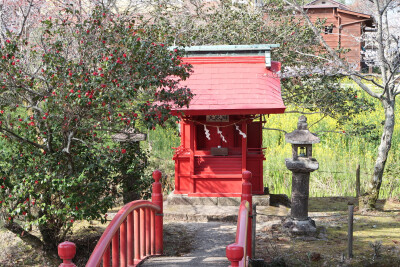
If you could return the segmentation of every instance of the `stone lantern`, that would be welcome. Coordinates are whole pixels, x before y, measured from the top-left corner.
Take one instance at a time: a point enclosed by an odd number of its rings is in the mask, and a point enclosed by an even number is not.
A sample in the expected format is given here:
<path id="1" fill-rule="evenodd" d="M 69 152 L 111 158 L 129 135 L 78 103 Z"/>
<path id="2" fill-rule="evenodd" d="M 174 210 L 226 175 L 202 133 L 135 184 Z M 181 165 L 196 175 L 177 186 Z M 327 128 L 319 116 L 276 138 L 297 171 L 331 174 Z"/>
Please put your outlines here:
<path id="1" fill-rule="evenodd" d="M 297 129 L 292 132 L 285 135 L 286 142 L 291 143 L 293 156 L 292 159 L 285 159 L 286 166 L 292 173 L 292 190 L 291 211 L 290 218 L 285 222 L 284 227 L 289 229 L 292 233 L 301 234 L 310 234 L 316 231 L 315 221 L 308 217 L 309 180 L 310 173 L 318 169 L 319 165 L 316 159 L 312 158 L 312 144 L 321 142 L 319 138 L 308 130 L 307 118 L 303 115 L 299 117 Z"/>

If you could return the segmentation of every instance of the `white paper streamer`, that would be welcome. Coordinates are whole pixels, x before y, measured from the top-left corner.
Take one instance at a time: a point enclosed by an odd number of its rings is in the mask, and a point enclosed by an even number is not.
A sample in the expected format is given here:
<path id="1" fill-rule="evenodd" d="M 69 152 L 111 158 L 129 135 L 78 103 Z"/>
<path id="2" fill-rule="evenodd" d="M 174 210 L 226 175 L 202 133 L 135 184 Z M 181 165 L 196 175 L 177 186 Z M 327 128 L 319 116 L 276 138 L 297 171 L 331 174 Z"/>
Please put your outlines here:
<path id="1" fill-rule="evenodd" d="M 236 129 L 239 133 L 241 135 L 242 135 L 243 138 L 247 138 L 247 135 L 243 132 L 240 130 L 238 125 L 235 125 Z"/>
<path id="2" fill-rule="evenodd" d="M 210 136 L 210 132 L 207 128 L 205 124 L 204 127 L 204 129 L 206 137 L 208 140 L 211 140 Z"/>
<path id="3" fill-rule="evenodd" d="M 217 128 L 217 132 L 220 136 L 223 142 L 227 143 L 226 139 L 225 138 L 222 134 L 222 130 L 221 132 L 218 126 Z"/>

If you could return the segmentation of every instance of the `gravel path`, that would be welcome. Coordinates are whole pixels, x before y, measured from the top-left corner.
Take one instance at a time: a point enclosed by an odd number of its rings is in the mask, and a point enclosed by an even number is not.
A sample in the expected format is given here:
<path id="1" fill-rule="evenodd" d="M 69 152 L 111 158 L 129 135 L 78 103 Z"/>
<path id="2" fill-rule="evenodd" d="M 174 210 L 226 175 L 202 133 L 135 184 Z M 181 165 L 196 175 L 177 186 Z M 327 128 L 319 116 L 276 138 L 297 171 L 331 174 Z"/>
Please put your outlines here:
<path id="1" fill-rule="evenodd" d="M 236 224 L 219 222 L 195 223 L 188 223 L 186 222 L 181 224 L 193 238 L 193 242 L 192 247 L 194 248 L 191 252 L 180 257 L 157 257 L 151 258 L 144 262 L 141 266 L 168 266 L 172 267 L 187 266 L 193 267 L 202 266 L 212 266 L 216 267 L 221 266 L 228 266 L 230 262 L 226 259 L 225 250 L 227 245 L 234 243 L 236 230 Z"/>

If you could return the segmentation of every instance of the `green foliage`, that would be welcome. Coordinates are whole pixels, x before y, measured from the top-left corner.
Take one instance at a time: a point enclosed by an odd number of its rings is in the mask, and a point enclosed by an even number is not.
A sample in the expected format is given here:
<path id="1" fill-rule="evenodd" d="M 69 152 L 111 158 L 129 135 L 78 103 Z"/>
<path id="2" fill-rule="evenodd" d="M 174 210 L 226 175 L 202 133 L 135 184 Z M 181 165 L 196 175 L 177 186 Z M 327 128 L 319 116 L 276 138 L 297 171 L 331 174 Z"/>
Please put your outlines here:
<path id="1" fill-rule="evenodd" d="M 169 44 L 183 46 L 228 44 L 232 45 L 245 44 L 262 44 L 266 43 L 279 44 L 279 48 L 274 49 L 272 54 L 275 60 L 280 61 L 283 67 L 281 73 L 289 73 L 289 77 L 282 80 L 282 96 L 285 103 L 298 109 L 306 109 L 321 112 L 326 116 L 334 118 L 342 125 L 349 122 L 354 115 L 360 112 L 373 109 L 373 105 L 364 98 L 358 98 L 357 93 L 352 86 L 345 86 L 341 84 L 342 77 L 338 75 L 328 76 L 323 73 L 324 66 L 329 65 L 325 50 L 316 39 L 313 31 L 303 20 L 300 16 L 296 16 L 293 10 L 279 0 L 269 0 L 264 2 L 262 7 L 251 4 L 240 4 L 225 0 L 218 1 L 197 3 L 191 2 L 185 2 L 180 5 L 174 5 L 167 1 L 157 1 L 151 12 L 154 22 L 149 28 L 160 40 Z M 324 30 L 324 21 L 317 21 L 316 25 L 320 32 Z M 364 129 L 371 126 L 362 124 L 357 129 Z M 319 71 L 321 74 L 311 74 Z"/>
<path id="2" fill-rule="evenodd" d="M 0 207 L 8 224 L 19 223 L 27 230 L 30 225 L 38 225 L 45 244 L 53 248 L 64 236 L 75 220 L 105 219 L 102 215 L 111 207 L 119 186 L 135 170 L 143 174 L 146 155 L 133 145 L 114 143 L 111 138 L 113 134 L 135 130 L 138 125 L 149 129 L 164 124 L 170 116 L 171 105 L 186 106 L 192 96 L 190 89 L 178 87 L 178 79 L 186 79 L 189 74 L 189 66 L 180 64 L 181 50 L 169 51 L 163 43 L 155 43 L 148 32 L 136 26 L 134 21 L 110 14 L 97 7 L 91 16 L 84 21 L 76 20 L 68 10 L 63 10 L 57 19 L 50 18 L 42 22 L 41 39 L 22 40 L 11 33 L 0 51 L 0 146 L 2 150 L 0 157 Z M 133 180 L 143 180 L 142 174 Z"/>

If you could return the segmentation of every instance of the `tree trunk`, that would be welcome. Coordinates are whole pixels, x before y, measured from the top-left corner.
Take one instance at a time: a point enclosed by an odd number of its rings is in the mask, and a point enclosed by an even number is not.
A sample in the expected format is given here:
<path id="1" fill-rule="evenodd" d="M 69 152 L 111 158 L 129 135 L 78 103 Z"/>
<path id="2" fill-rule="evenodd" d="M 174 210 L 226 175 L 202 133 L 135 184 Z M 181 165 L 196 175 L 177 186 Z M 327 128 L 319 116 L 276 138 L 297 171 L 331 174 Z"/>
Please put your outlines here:
<path id="1" fill-rule="evenodd" d="M 395 100 L 382 99 L 382 103 L 385 113 L 385 118 L 383 130 L 380 144 L 378 148 L 378 153 L 374 168 L 374 172 L 366 193 L 360 199 L 360 210 L 370 210 L 376 209 L 376 203 L 379 197 L 379 193 L 382 183 L 382 179 L 386 162 L 391 146 L 393 133 L 394 129 L 395 119 Z"/>
<path id="2" fill-rule="evenodd" d="M 39 253 L 44 253 L 44 255 L 51 266 L 57 266 L 60 262 L 57 252 L 58 251 L 53 248 L 54 249 L 46 249 L 48 246 L 41 240 L 38 237 L 27 232 L 18 224 L 12 221 L 5 224 L 4 227 L 5 228 L 11 232 L 17 235 L 23 241 L 27 244 L 31 246 Z"/>

